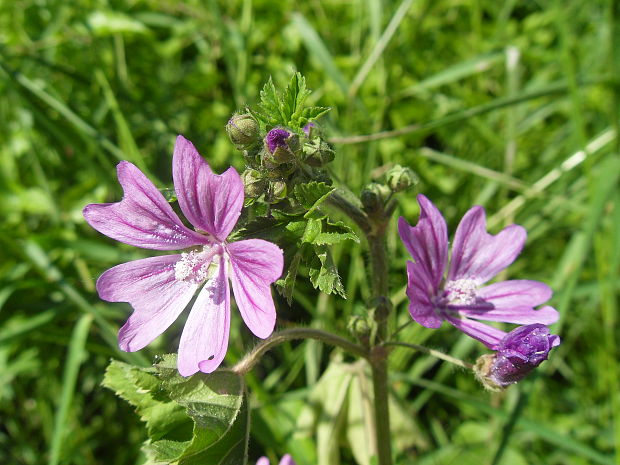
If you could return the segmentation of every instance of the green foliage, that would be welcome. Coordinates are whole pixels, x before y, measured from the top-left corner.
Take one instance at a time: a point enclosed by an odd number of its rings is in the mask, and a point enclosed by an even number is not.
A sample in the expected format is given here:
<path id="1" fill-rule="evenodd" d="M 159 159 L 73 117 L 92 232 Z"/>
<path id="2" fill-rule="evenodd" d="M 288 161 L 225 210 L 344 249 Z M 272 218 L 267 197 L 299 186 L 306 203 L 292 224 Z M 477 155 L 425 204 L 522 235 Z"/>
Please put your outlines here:
<path id="1" fill-rule="evenodd" d="M 305 124 L 318 118 L 329 111 L 329 108 L 315 106 L 311 107 L 305 106 L 306 100 L 312 92 L 307 89 L 304 76 L 300 73 L 296 71 L 293 75 L 288 85 L 282 94 L 277 91 L 274 85 L 272 78 L 270 77 L 260 92 L 260 100 L 257 111 L 250 111 L 266 131 L 276 126 L 284 126 L 299 131 Z"/>
<path id="2" fill-rule="evenodd" d="M 151 368 L 141 368 L 112 360 L 106 371 L 103 384 L 134 406 L 142 421 L 146 422 L 149 439 L 142 448 L 150 462 L 185 465 L 208 463 L 219 465 L 237 465 L 247 463 L 247 445 L 249 429 L 248 407 L 243 382 L 239 375 L 228 371 L 220 371 L 207 375 L 201 373 L 185 378 L 179 375 L 176 366 L 176 355 L 166 355 Z"/>

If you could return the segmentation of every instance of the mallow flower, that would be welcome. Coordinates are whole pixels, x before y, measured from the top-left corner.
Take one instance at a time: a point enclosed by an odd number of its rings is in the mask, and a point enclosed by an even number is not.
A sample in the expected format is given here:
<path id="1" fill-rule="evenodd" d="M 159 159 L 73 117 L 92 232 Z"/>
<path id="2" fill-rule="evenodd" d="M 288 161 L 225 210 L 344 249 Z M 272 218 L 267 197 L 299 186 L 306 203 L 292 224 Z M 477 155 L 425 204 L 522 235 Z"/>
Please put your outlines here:
<path id="1" fill-rule="evenodd" d="M 221 175 L 214 174 L 207 163 L 188 140 L 178 135 L 173 154 L 173 181 L 180 209 L 194 229 L 186 227 L 154 184 L 133 164 L 123 161 L 117 165 L 118 179 L 124 191 L 123 200 L 115 203 L 87 205 L 83 211 L 84 217 L 94 229 L 116 240 L 138 247 L 161 251 L 184 250 L 179 254 L 163 255 L 123 263 L 104 272 L 97 281 L 97 291 L 104 301 L 131 303 L 134 311 L 119 332 L 119 345 L 122 350 L 131 352 L 143 349 L 173 323 L 200 289 L 183 329 L 178 352 L 178 367 L 180 375 L 189 376 L 199 371 L 210 373 L 220 365 L 227 351 L 230 322 L 230 278 L 237 306 L 246 325 L 259 338 L 267 338 L 274 329 L 276 314 L 270 286 L 282 274 L 283 256 L 281 249 L 269 242 L 257 239 L 228 242 L 227 238 L 238 220 L 244 202 L 244 188 L 239 175 L 232 167 Z"/>
<path id="2" fill-rule="evenodd" d="M 292 458 L 289 454 L 285 454 L 282 458 L 279 463 L 279 465 L 296 465 L 295 461 Z M 270 460 L 266 457 L 261 457 L 256 463 L 256 465 L 270 465 Z"/>
<path id="3" fill-rule="evenodd" d="M 558 320 L 558 312 L 550 306 L 534 309 L 552 297 L 552 290 L 545 283 L 529 280 L 509 280 L 486 285 L 484 284 L 512 263 L 522 250 L 527 236 L 525 229 L 518 225 L 510 225 L 496 235 L 487 234 L 484 208 L 476 205 L 465 214 L 457 228 L 448 265 L 448 239 L 446 222 L 439 211 L 425 195 L 418 195 L 418 201 L 421 211 L 417 225 L 412 228 L 402 216 L 398 222 L 399 235 L 415 261 L 407 261 L 408 282 L 407 293 L 410 300 L 409 311 L 415 321 L 428 328 L 439 328 L 444 320 L 495 351 L 507 333 L 478 320 L 525 324 L 551 324 Z"/>

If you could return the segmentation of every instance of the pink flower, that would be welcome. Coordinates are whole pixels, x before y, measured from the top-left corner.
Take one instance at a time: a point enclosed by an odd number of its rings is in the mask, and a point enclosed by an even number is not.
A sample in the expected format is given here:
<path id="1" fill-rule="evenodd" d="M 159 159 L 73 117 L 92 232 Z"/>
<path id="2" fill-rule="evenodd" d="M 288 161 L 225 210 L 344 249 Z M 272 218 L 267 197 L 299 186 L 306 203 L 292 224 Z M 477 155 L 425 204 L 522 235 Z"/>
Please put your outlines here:
<path id="1" fill-rule="evenodd" d="M 524 324 L 551 324 L 558 320 L 558 312 L 549 305 L 537 310 L 533 308 L 549 300 L 553 292 L 545 283 L 528 280 L 509 280 L 480 287 L 511 264 L 521 252 L 527 236 L 525 229 L 517 225 L 510 225 L 494 236 L 487 233 L 484 208 L 476 205 L 466 213 L 458 226 L 454 239 L 450 263 L 448 267 L 448 239 L 446 222 L 439 211 L 427 197 L 419 195 L 418 200 L 421 210 L 418 224 L 413 228 L 401 216 L 398 226 L 400 236 L 415 262 L 407 261 L 408 281 L 407 294 L 410 300 L 409 311 L 415 321 L 428 328 L 439 328 L 445 319 L 457 328 L 495 350 L 507 333 L 477 320 L 482 320 Z"/>
<path id="2" fill-rule="evenodd" d="M 287 455 L 284 455 L 279 463 L 279 465 L 296 465 L 294 461 L 290 455 L 286 454 Z M 256 465 L 270 465 L 270 460 L 266 457 L 262 457 L 257 461 Z"/>
<path id="3" fill-rule="evenodd" d="M 178 368 L 181 375 L 188 376 L 200 371 L 210 373 L 220 365 L 227 351 L 230 322 L 230 292 L 228 282 L 230 278 L 238 308 L 245 323 L 257 337 L 266 338 L 273 332 L 276 316 L 270 285 L 282 274 L 283 254 L 277 246 L 264 240 L 252 239 L 229 243 L 225 241 L 238 220 L 244 202 L 243 185 L 239 175 L 232 167 L 221 175 L 214 174 L 207 163 L 188 140 L 178 135 L 173 154 L 173 180 L 180 208 L 195 230 L 186 228 L 159 191 L 137 167 L 126 161 L 120 162 L 117 167 L 119 181 L 124 191 L 123 199 L 116 203 L 87 205 L 83 211 L 84 217 L 93 228 L 114 239 L 138 247 L 164 251 L 186 249 L 180 254 L 157 256 L 120 264 L 104 272 L 97 281 L 97 289 L 101 299 L 113 302 L 130 302 L 134 311 L 119 332 L 119 345 L 122 350 L 132 352 L 142 349 L 168 328 L 177 318 L 200 288 L 182 333 L 178 356 Z"/>

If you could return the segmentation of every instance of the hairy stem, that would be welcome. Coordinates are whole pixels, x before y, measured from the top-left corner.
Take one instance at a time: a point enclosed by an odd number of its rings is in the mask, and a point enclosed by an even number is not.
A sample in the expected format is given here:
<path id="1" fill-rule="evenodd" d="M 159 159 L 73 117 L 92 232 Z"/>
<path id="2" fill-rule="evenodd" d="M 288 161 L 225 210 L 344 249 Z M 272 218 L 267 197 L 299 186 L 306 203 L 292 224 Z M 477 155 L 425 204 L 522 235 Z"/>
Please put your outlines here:
<path id="1" fill-rule="evenodd" d="M 256 347 L 234 366 L 232 370 L 237 373 L 242 375 L 250 371 L 260 360 L 265 353 L 274 347 L 287 341 L 299 339 L 314 339 L 340 348 L 354 355 L 364 358 L 368 358 L 368 353 L 365 348 L 337 335 L 325 331 L 309 328 L 295 328 L 285 330 L 275 333 L 270 337 L 259 343 Z"/>
<path id="2" fill-rule="evenodd" d="M 388 352 L 381 344 L 387 336 L 388 318 L 390 309 L 388 271 L 388 265 L 385 244 L 385 229 L 387 222 L 382 218 L 379 224 L 374 226 L 372 233 L 367 235 L 370 252 L 370 261 L 372 272 L 371 280 L 376 304 L 374 315 L 377 331 L 376 335 L 377 343 L 371 350 L 370 360 L 374 395 L 374 413 L 376 437 L 376 443 L 379 465 L 392 465 L 392 459 L 389 406 L 388 372 L 387 359 Z"/>
<path id="3" fill-rule="evenodd" d="M 404 347 L 423 352 L 434 357 L 448 362 L 463 368 L 468 369 L 473 369 L 473 365 L 469 363 L 436 350 L 425 347 L 420 345 L 395 341 L 388 341 L 383 343 L 383 346 L 399 346 Z"/>

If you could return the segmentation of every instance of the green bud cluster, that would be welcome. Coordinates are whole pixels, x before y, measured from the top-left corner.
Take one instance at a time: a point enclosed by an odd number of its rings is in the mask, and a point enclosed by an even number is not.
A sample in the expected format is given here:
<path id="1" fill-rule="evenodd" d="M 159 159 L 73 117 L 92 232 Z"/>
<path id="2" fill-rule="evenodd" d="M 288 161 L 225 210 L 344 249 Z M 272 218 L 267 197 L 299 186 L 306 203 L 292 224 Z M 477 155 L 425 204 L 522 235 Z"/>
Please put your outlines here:
<path id="1" fill-rule="evenodd" d="M 316 123 L 311 122 L 296 130 L 291 128 L 280 126 L 271 127 L 259 122 L 250 111 L 233 115 L 225 127 L 230 140 L 237 149 L 243 153 L 247 168 L 242 175 L 246 198 L 257 198 L 264 196 L 265 202 L 276 203 L 282 201 L 300 176 L 304 178 L 332 183 L 328 175 L 319 168 L 334 160 L 334 149 L 323 137 Z"/>

